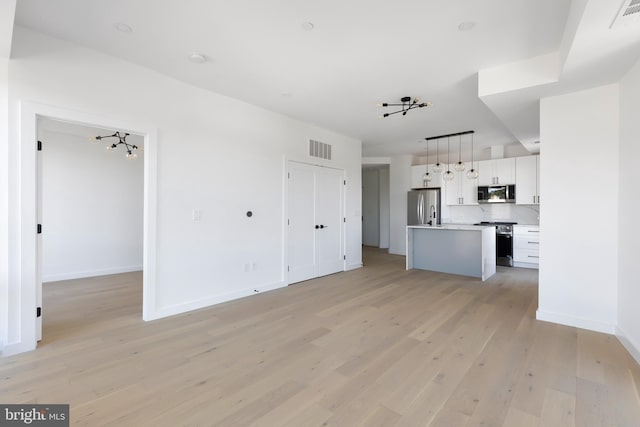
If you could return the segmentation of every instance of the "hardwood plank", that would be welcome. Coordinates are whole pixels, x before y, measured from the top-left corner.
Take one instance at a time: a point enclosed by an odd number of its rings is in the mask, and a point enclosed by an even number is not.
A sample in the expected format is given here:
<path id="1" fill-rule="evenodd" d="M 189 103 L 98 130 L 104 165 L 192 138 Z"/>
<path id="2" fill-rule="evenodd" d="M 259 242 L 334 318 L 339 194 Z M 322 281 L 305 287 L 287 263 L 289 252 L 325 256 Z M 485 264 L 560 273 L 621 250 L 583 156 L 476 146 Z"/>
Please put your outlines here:
<path id="1" fill-rule="evenodd" d="M 70 402 L 73 425 L 164 425 L 338 426 L 498 426 L 559 425 L 636 427 L 640 414 L 638 391 L 640 368 L 615 337 L 534 320 L 537 306 L 537 271 L 502 267 L 489 281 L 418 270 L 404 271 L 404 258 L 365 248 L 365 268 L 313 280 L 158 321 L 142 322 L 142 276 L 139 272 L 44 284 L 44 339 L 35 352 L 0 359 L 0 401 L 7 403 Z"/>
<path id="2" fill-rule="evenodd" d="M 540 424 L 544 426 L 565 427 L 575 427 L 575 409 L 576 403 L 575 396 L 552 389 L 546 389 L 545 398 L 540 419 Z"/>

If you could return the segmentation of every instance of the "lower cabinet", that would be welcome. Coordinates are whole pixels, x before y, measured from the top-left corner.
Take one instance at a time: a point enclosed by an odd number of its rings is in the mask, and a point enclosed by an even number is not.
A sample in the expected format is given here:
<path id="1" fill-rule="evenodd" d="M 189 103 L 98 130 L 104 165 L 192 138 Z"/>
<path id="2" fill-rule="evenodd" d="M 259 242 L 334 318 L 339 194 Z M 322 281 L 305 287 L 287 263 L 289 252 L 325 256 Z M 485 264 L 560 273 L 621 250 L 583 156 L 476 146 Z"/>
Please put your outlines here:
<path id="1" fill-rule="evenodd" d="M 539 226 L 527 225 L 514 225 L 513 230 L 513 254 L 514 266 L 518 267 L 533 268 L 538 268 L 539 264 L 539 251 L 540 235 Z"/>

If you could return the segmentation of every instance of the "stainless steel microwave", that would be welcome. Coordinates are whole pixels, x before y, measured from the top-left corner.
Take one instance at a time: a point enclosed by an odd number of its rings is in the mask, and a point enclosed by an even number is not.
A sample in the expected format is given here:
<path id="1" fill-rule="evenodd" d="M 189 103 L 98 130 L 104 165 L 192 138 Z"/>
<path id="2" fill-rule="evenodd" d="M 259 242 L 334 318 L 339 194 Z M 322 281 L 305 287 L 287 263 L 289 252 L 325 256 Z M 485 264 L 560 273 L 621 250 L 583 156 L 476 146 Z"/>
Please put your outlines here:
<path id="1" fill-rule="evenodd" d="M 515 203 L 516 196 L 515 185 L 496 185 L 492 186 L 478 186 L 478 203 Z"/>

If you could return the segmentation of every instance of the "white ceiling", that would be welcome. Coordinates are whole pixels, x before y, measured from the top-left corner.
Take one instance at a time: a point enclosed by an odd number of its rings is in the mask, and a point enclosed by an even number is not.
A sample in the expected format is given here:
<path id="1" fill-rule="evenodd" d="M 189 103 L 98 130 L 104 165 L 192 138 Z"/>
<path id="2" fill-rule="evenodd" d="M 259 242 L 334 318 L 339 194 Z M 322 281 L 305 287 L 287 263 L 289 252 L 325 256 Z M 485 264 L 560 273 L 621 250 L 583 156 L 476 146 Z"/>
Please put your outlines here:
<path id="1" fill-rule="evenodd" d="M 37 31 L 84 45 L 150 68 L 183 81 L 361 139 L 364 156 L 383 156 L 424 152 L 423 137 L 474 129 L 477 147 L 514 143 L 518 140 L 478 96 L 477 75 L 479 70 L 559 51 L 571 0 L 329 0 L 314 2 L 295 0 L 196 0 L 180 1 L 136 0 L 21 0 L 17 2 L 16 22 Z M 376 102 L 397 102 L 403 95 L 433 102 L 433 107 L 411 111 L 406 116 L 378 117 L 384 111 L 376 106 Z M 200 52 L 209 59 L 203 65 L 187 61 L 191 52 Z M 478 23 L 472 31 L 458 31 L 458 25 L 466 20 Z M 126 23 L 134 30 L 130 33 L 118 32 L 114 23 Z M 312 21 L 315 29 L 306 32 L 300 25 Z"/>

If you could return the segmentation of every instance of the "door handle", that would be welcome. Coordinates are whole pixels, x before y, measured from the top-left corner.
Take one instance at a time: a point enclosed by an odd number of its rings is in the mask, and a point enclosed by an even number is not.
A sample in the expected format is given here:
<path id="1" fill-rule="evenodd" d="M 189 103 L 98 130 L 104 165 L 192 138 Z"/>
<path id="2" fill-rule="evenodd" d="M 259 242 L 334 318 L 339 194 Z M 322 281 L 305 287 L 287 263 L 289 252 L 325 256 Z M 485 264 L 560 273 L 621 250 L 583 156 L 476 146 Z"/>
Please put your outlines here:
<path id="1" fill-rule="evenodd" d="M 315 229 L 319 229 L 321 227 L 319 225 L 315 225 Z"/>

